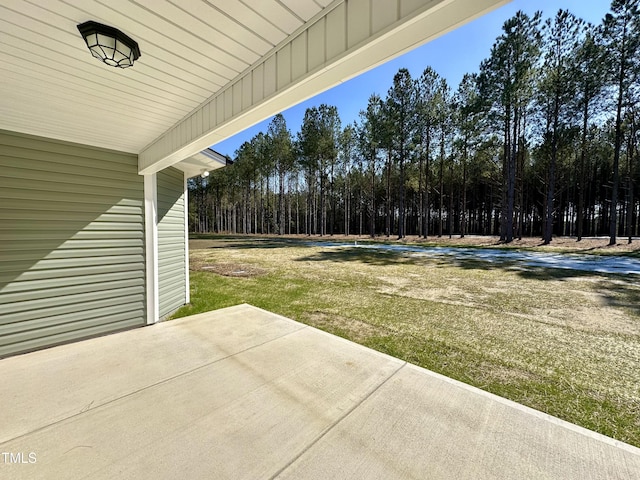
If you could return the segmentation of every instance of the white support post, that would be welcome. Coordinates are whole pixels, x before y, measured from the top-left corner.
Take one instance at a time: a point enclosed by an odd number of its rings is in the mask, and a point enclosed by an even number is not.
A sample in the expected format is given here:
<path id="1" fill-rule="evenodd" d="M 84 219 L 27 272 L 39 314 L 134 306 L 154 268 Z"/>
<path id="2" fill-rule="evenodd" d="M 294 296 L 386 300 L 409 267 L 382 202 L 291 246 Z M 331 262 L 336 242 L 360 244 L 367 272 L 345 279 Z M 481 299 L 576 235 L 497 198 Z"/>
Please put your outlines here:
<path id="1" fill-rule="evenodd" d="M 188 178 L 186 172 L 184 175 L 184 224 L 185 246 L 185 304 L 190 303 L 190 287 L 189 264 L 189 243 L 188 220 Z"/>
<path id="2" fill-rule="evenodd" d="M 153 324 L 159 321 L 159 291 L 158 268 L 158 231 L 157 220 L 158 216 L 157 193 L 157 177 L 155 173 L 154 174 L 144 175 L 144 194 L 145 216 L 145 237 L 146 271 L 146 296 L 147 324 Z"/>

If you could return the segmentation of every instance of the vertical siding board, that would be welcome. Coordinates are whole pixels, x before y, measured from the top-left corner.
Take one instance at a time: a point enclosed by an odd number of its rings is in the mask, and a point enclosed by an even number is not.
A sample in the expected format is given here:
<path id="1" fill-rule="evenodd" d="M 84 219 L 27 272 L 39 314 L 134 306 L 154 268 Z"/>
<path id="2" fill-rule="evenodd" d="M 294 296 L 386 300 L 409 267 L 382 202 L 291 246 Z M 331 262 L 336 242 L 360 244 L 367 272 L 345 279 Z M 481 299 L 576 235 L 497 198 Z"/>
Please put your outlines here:
<path id="1" fill-rule="evenodd" d="M 264 94 L 265 98 L 276 92 L 277 72 L 275 55 L 273 55 L 264 61 Z"/>
<path id="2" fill-rule="evenodd" d="M 238 114 L 242 109 L 242 85 L 241 81 L 237 81 L 239 82 L 234 83 L 232 87 L 232 115 L 234 116 Z"/>
<path id="3" fill-rule="evenodd" d="M 203 109 L 202 122 L 203 133 L 207 132 L 212 126 L 210 122 L 211 120 L 211 103 L 207 103 L 204 107 Z"/>
<path id="4" fill-rule="evenodd" d="M 233 115 L 233 88 L 228 88 L 223 92 L 224 104 L 224 121 L 231 119 Z"/>
<path id="5" fill-rule="evenodd" d="M 325 64 L 326 58 L 326 40 L 325 31 L 326 20 L 323 18 L 315 24 L 310 27 L 308 31 L 308 64 L 309 72 Z"/>
<path id="6" fill-rule="evenodd" d="M 365 40 L 370 34 L 370 20 L 371 14 L 370 9 L 371 7 L 370 0 L 350 0 L 347 5 L 348 33 L 348 47 L 350 48 Z"/>
<path id="7" fill-rule="evenodd" d="M 186 303 L 185 282 L 186 282 L 185 261 L 184 207 L 184 177 L 183 172 L 174 168 L 169 168 L 157 173 L 158 197 L 158 247 L 159 305 L 159 317 L 164 318 Z"/>
<path id="8" fill-rule="evenodd" d="M 0 293 L 0 357 L 145 324 L 144 204 L 142 176 L 137 175 L 137 156 L 10 132 L 0 132 L 0 149 L 8 154 L 0 156 L 0 171 L 13 188 L 5 190 L 0 203 Z M 22 167 L 16 168 L 16 160 L 20 160 Z"/>
<path id="9" fill-rule="evenodd" d="M 250 108 L 252 104 L 252 93 L 251 74 L 243 76 L 242 83 L 242 110 Z"/>
<path id="10" fill-rule="evenodd" d="M 307 73 L 307 34 L 306 30 L 293 40 L 291 46 L 292 77 L 293 82 Z"/>
<path id="11" fill-rule="evenodd" d="M 288 85 L 291 81 L 291 44 L 286 44 L 288 45 L 283 46 L 281 50 L 277 52 L 276 56 L 277 60 L 277 87 L 279 90 L 283 88 Z"/>
<path id="12" fill-rule="evenodd" d="M 252 72 L 253 96 L 253 102 L 256 103 L 260 101 L 264 98 L 264 68 L 262 64 L 257 66 Z"/>
<path id="13" fill-rule="evenodd" d="M 330 60 L 345 52 L 346 48 L 346 8 L 345 4 L 341 4 L 333 10 L 327 15 L 327 24 L 326 28 L 327 34 L 327 59 Z"/>
<path id="14" fill-rule="evenodd" d="M 419 9 L 425 7 L 425 0 L 400 0 L 400 16 L 405 17 Z M 426 3 L 434 3 L 433 1 Z"/>
<path id="15" fill-rule="evenodd" d="M 395 23 L 398 19 L 399 9 L 398 0 L 372 0 L 372 30 L 374 34 Z"/>
<path id="16" fill-rule="evenodd" d="M 223 123 L 225 119 L 225 97 L 223 93 L 222 95 L 218 96 L 215 101 L 216 105 L 215 111 L 216 113 L 216 124 L 218 125 Z"/>

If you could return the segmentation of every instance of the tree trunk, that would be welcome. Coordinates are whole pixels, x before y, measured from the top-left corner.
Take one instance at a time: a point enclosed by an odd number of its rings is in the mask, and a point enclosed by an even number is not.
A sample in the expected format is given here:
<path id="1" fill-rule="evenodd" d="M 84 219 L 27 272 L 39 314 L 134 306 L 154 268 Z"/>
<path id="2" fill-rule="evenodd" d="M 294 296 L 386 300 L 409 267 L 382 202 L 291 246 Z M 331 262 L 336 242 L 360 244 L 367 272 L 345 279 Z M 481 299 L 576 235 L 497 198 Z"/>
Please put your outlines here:
<path id="1" fill-rule="evenodd" d="M 392 152 L 388 151 L 387 158 L 387 178 L 386 201 L 386 215 L 385 234 L 387 238 L 390 237 L 391 227 L 391 153 Z"/>
<path id="2" fill-rule="evenodd" d="M 442 237 L 443 233 L 443 220 L 444 198 L 444 182 L 443 177 L 444 167 L 445 147 L 444 143 L 445 141 L 445 137 L 444 130 L 441 131 L 440 148 L 439 171 L 438 189 L 439 187 L 439 201 L 438 224 L 438 237 Z"/>
<path id="3" fill-rule="evenodd" d="M 462 159 L 463 165 L 462 191 L 461 193 L 462 197 L 461 208 L 460 235 L 461 239 L 465 237 L 466 229 L 466 208 L 467 200 L 466 196 L 467 170 L 467 139 L 465 138 L 463 157 Z"/>
<path id="4" fill-rule="evenodd" d="M 625 65 L 627 61 L 623 52 L 621 60 L 618 81 L 618 92 L 616 116 L 615 131 L 615 142 L 613 166 L 613 182 L 610 208 L 609 241 L 609 246 L 616 245 L 617 229 L 617 209 L 619 181 L 619 167 L 620 153 L 622 142 L 622 109 L 624 90 L 624 81 L 626 74 Z"/>
<path id="5" fill-rule="evenodd" d="M 405 194 L 404 183 L 404 150 L 405 149 L 401 148 L 400 153 L 400 189 L 399 208 L 398 231 L 398 239 L 404 238 L 405 234 L 405 228 L 404 221 L 405 223 L 404 198 Z"/>
<path id="6" fill-rule="evenodd" d="M 423 238 L 427 239 L 429 232 L 430 213 L 429 192 L 430 163 L 429 153 L 430 143 L 430 137 L 428 132 L 427 134 L 427 153 L 425 161 L 425 183 L 424 204 L 423 208 L 425 215 L 423 222 Z"/>
<path id="7" fill-rule="evenodd" d="M 635 154 L 635 122 L 633 122 L 632 129 L 627 150 L 628 154 L 627 171 L 627 230 L 628 244 L 632 244 L 633 230 L 634 195 L 633 172 L 632 164 Z"/>
<path id="8" fill-rule="evenodd" d="M 375 238 L 376 209 L 375 204 L 375 159 L 376 155 L 375 152 L 371 162 L 371 190 L 369 206 L 370 210 L 370 237 Z"/>
<path id="9" fill-rule="evenodd" d="M 553 126 L 552 136 L 551 155 L 549 170 L 549 177 L 546 202 L 546 218 L 543 242 L 546 246 L 551 242 L 552 238 L 554 204 L 556 167 L 557 160 L 558 146 L 559 110 L 559 98 L 557 94 L 554 99 Z"/>
<path id="10" fill-rule="evenodd" d="M 505 242 L 510 243 L 513 239 L 513 224 L 515 205 L 515 186 L 516 174 L 517 152 L 518 125 L 519 119 L 519 110 L 517 107 L 513 109 L 515 114 L 513 122 L 513 134 L 511 138 L 511 150 L 508 159 L 508 170 L 507 193 L 506 227 L 505 236 Z"/>

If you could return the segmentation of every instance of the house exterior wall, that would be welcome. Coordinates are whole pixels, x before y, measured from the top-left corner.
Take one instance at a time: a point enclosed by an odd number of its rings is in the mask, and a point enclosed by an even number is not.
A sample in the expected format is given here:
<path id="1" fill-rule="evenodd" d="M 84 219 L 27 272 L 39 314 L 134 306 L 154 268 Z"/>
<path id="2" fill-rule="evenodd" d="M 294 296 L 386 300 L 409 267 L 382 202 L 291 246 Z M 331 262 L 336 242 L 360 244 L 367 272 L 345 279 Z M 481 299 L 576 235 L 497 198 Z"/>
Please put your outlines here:
<path id="1" fill-rule="evenodd" d="M 145 324 L 144 179 L 136 173 L 138 156 L 0 130 L 0 357 L 56 344 L 120 330 Z M 167 223 L 173 208 L 168 208 Z"/>
<path id="2" fill-rule="evenodd" d="M 185 285 L 187 281 L 186 277 L 185 260 L 186 243 L 185 234 L 185 192 L 184 173 L 174 168 L 168 168 L 157 173 L 158 229 L 157 233 L 158 243 L 159 319 L 165 318 L 187 302 Z"/>

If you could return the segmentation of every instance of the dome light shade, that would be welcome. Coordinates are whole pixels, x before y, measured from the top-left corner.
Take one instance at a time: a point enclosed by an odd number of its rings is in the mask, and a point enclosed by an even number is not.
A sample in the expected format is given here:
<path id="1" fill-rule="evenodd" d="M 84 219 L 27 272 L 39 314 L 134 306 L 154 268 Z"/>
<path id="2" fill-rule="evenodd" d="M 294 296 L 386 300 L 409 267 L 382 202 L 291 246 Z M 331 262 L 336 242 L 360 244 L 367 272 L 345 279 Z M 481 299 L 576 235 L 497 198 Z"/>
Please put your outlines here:
<path id="1" fill-rule="evenodd" d="M 138 44 L 132 39 L 122 32 L 115 28 L 92 21 L 88 21 L 77 26 L 93 56 L 110 66 L 121 68 L 127 68 L 132 66 L 134 62 L 141 56 Z"/>

